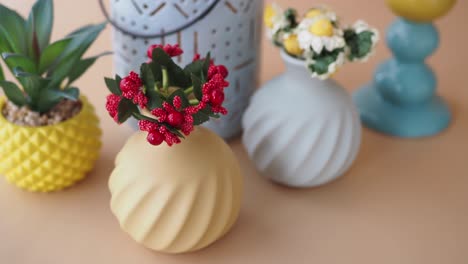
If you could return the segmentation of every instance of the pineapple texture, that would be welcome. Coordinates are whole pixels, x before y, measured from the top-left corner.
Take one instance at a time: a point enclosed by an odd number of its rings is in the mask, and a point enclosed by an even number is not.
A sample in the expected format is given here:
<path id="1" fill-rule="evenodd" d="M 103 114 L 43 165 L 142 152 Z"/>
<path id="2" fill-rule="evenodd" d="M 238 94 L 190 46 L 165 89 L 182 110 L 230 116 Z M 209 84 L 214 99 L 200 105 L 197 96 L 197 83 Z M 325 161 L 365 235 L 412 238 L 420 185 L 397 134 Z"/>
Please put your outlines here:
<path id="1" fill-rule="evenodd" d="M 80 97 L 83 105 L 80 113 L 71 119 L 56 125 L 40 127 L 25 127 L 15 125 L 9 122 L 0 114 L 0 174 L 5 176 L 7 181 L 25 190 L 36 192 L 49 192 L 61 190 L 74 184 L 85 177 L 88 172 L 92 170 L 99 155 L 101 144 L 100 137 L 102 133 L 99 124 L 94 108 L 85 97 Z M 6 99 L 0 99 L 0 109 L 2 109 Z"/>

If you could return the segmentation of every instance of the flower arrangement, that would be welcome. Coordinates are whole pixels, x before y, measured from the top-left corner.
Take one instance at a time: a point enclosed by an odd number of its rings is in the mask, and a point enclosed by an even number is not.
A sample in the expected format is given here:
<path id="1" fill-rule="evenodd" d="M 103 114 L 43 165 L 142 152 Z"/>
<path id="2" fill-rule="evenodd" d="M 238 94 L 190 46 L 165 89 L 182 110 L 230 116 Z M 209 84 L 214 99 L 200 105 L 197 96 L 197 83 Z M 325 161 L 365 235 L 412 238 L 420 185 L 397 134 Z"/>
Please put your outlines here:
<path id="1" fill-rule="evenodd" d="M 376 45 L 379 39 L 379 34 L 377 30 L 371 27 L 361 20 L 357 21 L 353 26 L 340 27 L 340 21 L 335 13 L 330 9 L 323 7 L 313 8 L 307 11 L 301 20 L 299 20 L 298 12 L 291 8 L 284 10 L 276 4 L 272 4 L 265 8 L 264 17 L 264 22 L 267 28 L 267 34 L 274 44 L 281 47 L 290 55 L 298 58 L 304 60 L 313 77 L 321 79 L 327 79 L 339 69 L 345 62 L 366 61 L 373 53 Z"/>
<path id="2" fill-rule="evenodd" d="M 190 135 L 194 127 L 208 121 L 211 117 L 216 118 L 227 114 L 227 110 L 222 106 L 225 98 L 224 91 L 230 84 L 225 80 L 229 73 L 224 65 L 215 65 L 209 54 L 204 58 L 196 55 L 191 63 L 182 69 L 171 58 L 180 55 L 184 52 L 178 45 L 166 45 L 153 45 L 149 47 L 147 53 L 149 61 L 141 65 L 140 74 L 132 72 L 123 79 L 117 75 L 115 79 L 105 78 L 105 82 L 111 93 L 107 97 L 106 108 L 113 119 L 120 124 L 133 117 L 139 120 L 139 129 L 148 133 L 147 140 L 151 145 L 159 145 L 165 142 L 170 146 L 180 143 L 182 137 Z"/>

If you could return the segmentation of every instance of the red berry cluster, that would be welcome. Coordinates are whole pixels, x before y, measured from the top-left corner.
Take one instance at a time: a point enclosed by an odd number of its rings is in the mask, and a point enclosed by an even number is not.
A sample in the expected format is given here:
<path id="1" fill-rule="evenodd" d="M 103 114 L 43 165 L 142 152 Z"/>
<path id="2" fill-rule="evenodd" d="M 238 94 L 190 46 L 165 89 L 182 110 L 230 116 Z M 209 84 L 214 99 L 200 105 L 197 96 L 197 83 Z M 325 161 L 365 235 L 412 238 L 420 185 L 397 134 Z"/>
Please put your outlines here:
<path id="1" fill-rule="evenodd" d="M 147 139 L 150 144 L 155 145 L 159 145 L 165 142 L 170 146 L 181 142 L 180 137 L 183 135 L 189 136 L 194 129 L 194 116 L 201 112 L 227 115 L 227 110 L 223 106 L 225 97 L 224 90 L 230 84 L 225 80 L 228 75 L 228 71 L 226 67 L 222 65 L 216 65 L 210 60 L 207 74 L 201 89 L 201 100 L 196 100 L 193 92 L 190 87 L 177 87 L 183 91 L 187 98 L 183 98 L 179 95 L 173 96 L 166 94 L 162 91 L 158 91 L 164 100 L 160 106 L 152 109 L 148 109 L 150 99 L 146 91 L 152 87 L 145 87 L 144 82 L 137 73 L 132 72 L 118 83 L 120 93 L 118 96 L 115 92 L 107 97 L 106 108 L 112 118 L 119 123 L 119 111 L 123 98 L 139 107 L 139 110 L 147 110 L 152 116 L 144 116 L 139 113 L 132 115 L 139 120 L 139 127 L 141 131 L 148 132 Z M 166 54 L 172 57 L 181 55 L 183 52 L 178 45 L 152 45 L 148 50 L 148 57 L 152 58 L 154 50 L 158 48 L 163 50 Z M 200 60 L 200 56 L 196 55 L 193 62 Z"/>
<path id="2" fill-rule="evenodd" d="M 153 52 L 156 48 L 160 48 L 164 50 L 169 56 L 174 57 L 179 56 L 183 54 L 183 50 L 180 48 L 178 44 L 172 45 L 168 44 L 166 45 L 156 44 L 150 46 L 147 51 L 147 55 L 149 59 L 152 59 L 153 53 Z"/>

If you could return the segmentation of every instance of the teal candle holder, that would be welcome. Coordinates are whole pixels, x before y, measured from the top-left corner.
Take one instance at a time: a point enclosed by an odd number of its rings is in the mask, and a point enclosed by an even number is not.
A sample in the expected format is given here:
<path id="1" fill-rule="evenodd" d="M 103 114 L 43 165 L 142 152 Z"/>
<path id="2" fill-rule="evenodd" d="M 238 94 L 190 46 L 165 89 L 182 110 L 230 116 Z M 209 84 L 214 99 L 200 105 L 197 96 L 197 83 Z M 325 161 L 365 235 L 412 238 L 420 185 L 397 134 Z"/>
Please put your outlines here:
<path id="1" fill-rule="evenodd" d="M 439 44 L 439 33 L 431 21 L 440 14 L 429 15 L 431 19 L 414 21 L 403 18 L 397 19 L 388 29 L 386 41 L 395 57 L 379 65 L 374 75 L 373 81 L 355 92 L 353 98 L 360 112 L 361 120 L 365 126 L 383 133 L 395 136 L 409 138 L 427 137 L 438 134 L 449 126 L 451 119 L 451 113 L 448 105 L 436 92 L 437 81 L 434 72 L 425 62 L 426 58 L 435 52 Z M 395 12 L 395 3 L 402 1 L 388 1 Z M 447 10 L 441 10 L 440 15 Z"/>
<path id="2" fill-rule="evenodd" d="M 381 64 L 377 69 L 372 83 L 363 87 L 354 94 L 354 100 L 359 109 L 362 122 L 368 127 L 387 134 L 402 137 L 423 137 L 437 134 L 446 128 L 450 123 L 451 115 L 448 105 L 441 97 L 436 95 L 436 76 L 429 66 L 423 61 L 437 49 L 439 42 L 439 36 L 437 30 L 432 23 L 417 23 L 402 19 L 398 19 L 389 29 L 387 35 L 387 42 L 395 57 Z"/>

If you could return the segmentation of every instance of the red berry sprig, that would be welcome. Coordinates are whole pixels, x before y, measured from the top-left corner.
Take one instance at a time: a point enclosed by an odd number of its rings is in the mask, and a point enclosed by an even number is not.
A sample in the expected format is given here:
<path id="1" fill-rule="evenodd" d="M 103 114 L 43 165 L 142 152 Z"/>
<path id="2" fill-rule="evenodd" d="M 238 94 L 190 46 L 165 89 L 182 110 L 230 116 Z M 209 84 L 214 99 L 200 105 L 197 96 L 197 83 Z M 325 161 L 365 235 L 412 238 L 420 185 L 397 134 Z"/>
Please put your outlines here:
<path id="1" fill-rule="evenodd" d="M 151 144 L 156 146 L 166 142 L 169 146 L 180 143 L 184 135 L 189 136 L 196 126 L 208 121 L 211 117 L 219 118 L 218 114 L 227 115 L 227 110 L 223 105 L 225 98 L 224 89 L 228 87 L 229 83 L 226 79 L 228 75 L 228 69 L 222 65 L 215 65 L 209 55 L 203 59 L 197 54 L 192 62 L 183 69 L 178 66 L 172 58 L 183 54 L 183 50 L 177 45 L 153 45 L 148 48 L 147 54 L 151 61 L 142 64 L 140 74 L 132 72 L 122 79 L 117 75 L 115 79 L 105 78 L 106 84 L 111 92 L 107 97 L 106 108 L 112 118 L 118 123 L 122 123 L 132 116 L 139 120 L 139 127 L 141 131 L 147 132 L 147 141 Z"/>

